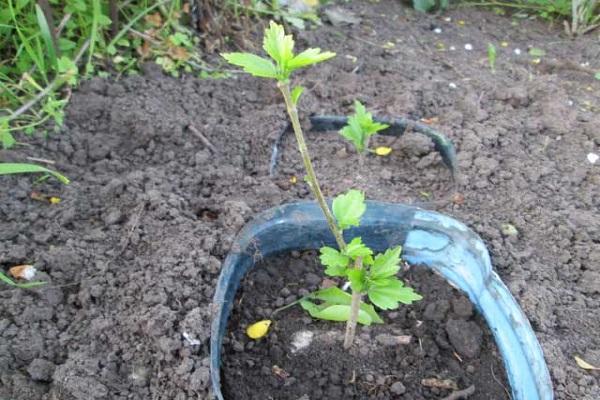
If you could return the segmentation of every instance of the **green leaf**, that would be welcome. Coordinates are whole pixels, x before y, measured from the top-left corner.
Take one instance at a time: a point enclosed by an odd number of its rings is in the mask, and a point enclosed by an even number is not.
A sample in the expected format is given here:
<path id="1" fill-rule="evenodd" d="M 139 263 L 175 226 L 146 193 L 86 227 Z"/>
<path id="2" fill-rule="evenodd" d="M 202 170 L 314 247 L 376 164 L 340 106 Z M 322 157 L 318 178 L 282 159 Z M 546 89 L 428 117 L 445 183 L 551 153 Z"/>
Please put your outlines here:
<path id="1" fill-rule="evenodd" d="M 350 305 L 352 300 L 350 294 L 337 287 L 331 287 L 324 289 L 318 290 L 310 294 L 309 297 L 311 298 L 320 300 L 326 303 L 325 306 L 335 304 Z M 371 318 L 374 323 L 385 323 L 377 313 L 372 305 L 367 303 L 361 302 L 360 306 L 361 310 L 365 311 Z M 318 308 L 315 304 L 311 303 L 313 305 L 308 307 L 313 307 Z M 307 308 L 303 306 L 307 311 Z"/>
<path id="2" fill-rule="evenodd" d="M 16 174 L 23 173 L 46 173 L 52 175 L 64 184 L 68 184 L 70 182 L 69 179 L 59 173 L 37 165 L 32 164 L 12 163 L 0 163 L 0 175 Z"/>
<path id="3" fill-rule="evenodd" d="M 291 35 L 285 35 L 284 27 L 270 20 L 269 27 L 265 31 L 263 42 L 263 48 L 272 59 L 275 60 L 282 70 L 286 70 L 287 64 L 293 57 L 294 42 Z"/>
<path id="4" fill-rule="evenodd" d="M 30 288 L 43 285 L 47 282 L 41 281 L 36 281 L 25 283 L 19 283 L 15 282 L 7 276 L 2 272 L 0 272 L 0 280 L 9 285 L 12 286 L 24 289 Z"/>
<path id="5" fill-rule="evenodd" d="M 277 78 L 278 76 L 275 65 L 270 61 L 264 58 L 248 53 L 223 53 L 222 56 L 230 63 L 242 67 L 244 71 L 254 76 L 268 78 Z"/>
<path id="6" fill-rule="evenodd" d="M 349 257 L 341 253 L 337 250 L 327 246 L 325 246 L 320 249 L 320 260 L 322 264 L 326 267 L 325 273 L 330 276 L 345 276 L 346 269 L 350 261 Z"/>
<path id="7" fill-rule="evenodd" d="M 351 284 L 352 290 L 358 292 L 363 292 L 366 287 L 366 274 L 364 269 L 351 268 L 347 270 L 347 275 L 349 280 Z"/>
<path id="8" fill-rule="evenodd" d="M 530 55 L 534 57 L 541 57 L 546 55 L 546 53 L 544 49 L 538 48 L 533 47 L 529 49 L 529 55 Z"/>
<path id="9" fill-rule="evenodd" d="M 360 126 L 360 124 L 356 118 L 350 117 L 347 125 L 340 130 L 340 134 L 354 145 L 356 149 L 360 154 L 365 148 L 365 136 Z"/>
<path id="10" fill-rule="evenodd" d="M 396 275 L 400 268 L 400 256 L 402 248 L 401 246 L 394 247 L 396 248 L 386 250 L 386 252 L 382 254 L 379 254 L 375 257 L 373 265 L 371 268 L 371 279 L 376 279 L 385 278 Z"/>
<path id="11" fill-rule="evenodd" d="M 310 48 L 305 50 L 294 57 L 288 62 L 287 67 L 291 70 L 298 69 L 307 66 L 325 61 L 332 58 L 336 56 L 336 53 L 330 52 L 329 51 L 323 52 L 318 48 Z"/>
<path id="12" fill-rule="evenodd" d="M 354 144 L 357 152 L 362 153 L 367 147 L 369 138 L 377 132 L 389 127 L 389 125 L 384 124 L 373 121 L 372 114 L 367 111 L 364 105 L 357 100 L 355 100 L 354 105 L 355 113 L 348 118 L 348 123 L 340 132 L 340 134 Z"/>
<path id="13" fill-rule="evenodd" d="M 339 195 L 333 200 L 332 209 L 334 215 L 339 225 L 340 229 L 344 230 L 351 226 L 359 226 L 361 216 L 363 215 L 366 209 L 365 198 L 364 193 L 358 190 L 352 189 L 345 193 L 346 194 Z"/>
<path id="14" fill-rule="evenodd" d="M 398 308 L 399 302 L 405 304 L 410 304 L 415 301 L 423 299 L 422 297 L 414 291 L 414 289 L 404 286 L 402 282 L 396 278 L 386 278 L 372 281 L 367 293 L 370 301 L 378 307 L 385 310 Z"/>
<path id="15" fill-rule="evenodd" d="M 600 71 L 598 72 L 596 72 L 594 76 L 596 78 L 594 79 L 600 80 Z"/>
<path id="16" fill-rule="evenodd" d="M 75 85 L 77 82 L 78 68 L 75 62 L 66 56 L 63 56 L 58 59 L 57 64 L 57 70 L 64 80 L 66 82 L 70 85 Z"/>
<path id="17" fill-rule="evenodd" d="M 305 89 L 303 86 L 297 86 L 295 87 L 294 87 L 291 93 L 292 100 L 294 104 L 297 104 L 299 98 Z"/>
<path id="18" fill-rule="evenodd" d="M 313 315 L 316 318 L 333 321 L 346 321 L 350 318 L 351 306 L 349 305 L 331 305 L 319 311 Z M 358 318 L 358 322 L 362 324 L 368 326 L 372 324 L 372 320 L 368 313 L 359 308 Z"/>
<path id="19" fill-rule="evenodd" d="M 488 43 L 487 52 L 488 50 L 488 62 L 493 73 L 495 70 L 496 57 L 497 55 L 495 46 L 491 43 Z"/>
<path id="20" fill-rule="evenodd" d="M 43 39 L 49 59 L 52 65 L 56 68 L 57 59 L 55 46 L 50 29 L 52 29 L 48 24 L 46 17 L 41 7 L 37 4 L 35 4 L 36 14 L 37 20 L 41 35 Z"/>
<path id="21" fill-rule="evenodd" d="M 10 131 L 6 128 L 0 126 L 0 143 L 1 141 L 3 149 L 8 149 L 12 147 L 16 142 Z"/>
<path id="22" fill-rule="evenodd" d="M 364 244 L 361 237 L 355 237 L 347 246 L 344 253 L 353 259 L 360 257 L 364 257 L 371 256 L 374 252 Z"/>
<path id="23" fill-rule="evenodd" d="M 423 12 L 427 12 L 434 9 L 436 5 L 436 0 L 414 0 L 412 2 L 413 4 L 413 8 L 418 11 Z"/>

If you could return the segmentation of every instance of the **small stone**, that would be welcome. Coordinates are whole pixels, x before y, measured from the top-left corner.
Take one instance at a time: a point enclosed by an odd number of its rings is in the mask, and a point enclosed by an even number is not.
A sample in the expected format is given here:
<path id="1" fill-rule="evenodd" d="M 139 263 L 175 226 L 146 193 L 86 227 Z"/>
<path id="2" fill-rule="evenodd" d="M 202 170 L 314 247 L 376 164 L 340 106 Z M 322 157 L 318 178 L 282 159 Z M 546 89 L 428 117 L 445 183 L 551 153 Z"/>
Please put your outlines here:
<path id="1" fill-rule="evenodd" d="M 450 84 L 449 82 L 449 88 L 452 89 L 457 89 L 457 85 L 455 83 L 451 82 Z"/>
<path id="2" fill-rule="evenodd" d="M 507 237 L 516 237 L 519 233 L 517 229 L 514 225 L 507 223 L 501 225 L 501 234 Z"/>
<path id="3" fill-rule="evenodd" d="M 465 49 L 465 50 L 469 51 L 473 50 L 473 45 L 469 43 L 467 43 L 467 45 L 466 43 L 464 47 Z"/>
<path id="4" fill-rule="evenodd" d="M 470 301 L 465 297 L 460 297 L 452 300 L 452 305 L 453 311 L 458 317 L 465 318 L 470 318 L 473 314 L 473 307 Z"/>
<path id="5" fill-rule="evenodd" d="M 598 154 L 592 153 L 588 153 L 587 155 L 587 159 L 591 164 L 595 164 L 600 158 L 600 157 Z"/>
<path id="6" fill-rule="evenodd" d="M 405 393 L 406 392 L 406 388 L 403 384 L 403 383 L 399 381 L 394 383 L 393 383 L 390 388 L 390 391 L 395 394 L 397 395 L 401 395 Z"/>
<path id="7" fill-rule="evenodd" d="M 55 365 L 51 362 L 44 359 L 38 359 L 33 360 L 28 366 L 27 371 L 33 380 L 35 381 L 50 382 L 55 369 Z"/>
<path id="8" fill-rule="evenodd" d="M 446 324 L 446 330 L 449 339 L 452 345 L 459 354 L 469 358 L 473 358 L 479 355 L 482 342 L 483 333 L 480 327 L 475 323 L 471 321 L 455 320 L 448 320 Z"/>
<path id="9" fill-rule="evenodd" d="M 321 283 L 321 278 L 317 275 L 313 273 L 309 273 L 305 275 L 305 280 L 307 284 L 311 285 L 315 285 L 315 286 Z"/>
<path id="10" fill-rule="evenodd" d="M 380 334 L 375 337 L 375 339 L 378 343 L 384 346 L 394 346 L 406 344 L 409 344 L 411 340 L 411 336 L 403 335 L 398 336 L 389 334 Z"/>

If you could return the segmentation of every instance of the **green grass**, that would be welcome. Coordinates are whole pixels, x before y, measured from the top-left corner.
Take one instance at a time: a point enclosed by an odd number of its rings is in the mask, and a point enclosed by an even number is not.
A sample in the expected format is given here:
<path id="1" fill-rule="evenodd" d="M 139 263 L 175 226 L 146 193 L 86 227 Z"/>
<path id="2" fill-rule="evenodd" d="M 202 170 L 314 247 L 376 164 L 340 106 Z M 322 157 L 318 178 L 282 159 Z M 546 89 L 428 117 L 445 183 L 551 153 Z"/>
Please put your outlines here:
<path id="1" fill-rule="evenodd" d="M 49 126 L 46 122 L 53 121 L 55 129 L 61 125 L 69 92 L 67 88 L 76 86 L 80 79 L 95 76 L 106 76 L 111 73 L 118 75 L 136 73 L 139 63 L 151 60 L 159 60 L 167 73 L 177 76 L 181 70 L 199 73 L 205 69 L 198 52 L 197 40 L 188 23 L 189 18 L 182 0 L 136 0 L 124 2 L 115 0 L 114 4 L 119 5 L 117 28 L 113 37 L 113 21 L 109 18 L 110 0 L 50 0 L 46 1 L 24 0 L 1 0 L 0 13 L 0 45 L 3 55 L 0 61 L 0 143 L 5 149 L 18 144 L 22 134 L 31 134 Z"/>

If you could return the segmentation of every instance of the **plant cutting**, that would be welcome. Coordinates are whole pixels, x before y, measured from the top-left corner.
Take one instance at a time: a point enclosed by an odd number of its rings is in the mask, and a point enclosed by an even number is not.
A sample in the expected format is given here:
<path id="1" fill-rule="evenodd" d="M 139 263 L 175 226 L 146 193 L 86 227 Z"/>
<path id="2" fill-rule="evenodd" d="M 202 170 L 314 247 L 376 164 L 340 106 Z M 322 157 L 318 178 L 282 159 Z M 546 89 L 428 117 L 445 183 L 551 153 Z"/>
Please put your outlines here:
<path id="1" fill-rule="evenodd" d="M 324 301 L 318 305 L 306 299 L 300 304 L 312 317 L 337 321 L 347 321 L 343 348 L 350 348 L 354 340 L 357 321 L 368 325 L 372 322 L 382 322 L 373 309 L 360 300 L 365 292 L 373 304 L 383 309 L 398 308 L 398 302 L 409 303 L 422 298 L 411 289 L 404 287 L 403 283 L 395 276 L 399 269 L 401 247 L 395 248 L 373 257 L 373 251 L 365 245 L 360 237 L 355 237 L 347 245 L 343 236 L 343 230 L 360 225 L 360 219 L 366 208 L 363 192 L 351 190 L 335 199 L 330 210 L 321 189 L 312 164 L 298 115 L 297 105 L 304 88 L 298 85 L 291 89 L 290 76 L 296 70 L 334 58 L 335 53 L 312 47 L 298 54 L 294 55 L 294 41 L 291 35 L 286 35 L 282 26 L 271 21 L 264 34 L 263 48 L 272 60 L 249 53 L 226 53 L 221 55 L 230 63 L 239 66 L 252 76 L 274 79 L 283 96 L 307 175 L 306 180 L 319 206 L 336 241 L 338 248 L 326 247 L 321 248 L 321 261 L 326 268 L 326 275 L 348 278 L 353 292 L 349 300 L 342 292 L 317 292 L 311 297 Z M 374 122 L 362 104 L 355 102 L 356 114 L 349 119 L 348 127 L 343 128 L 341 134 L 353 142 L 360 153 L 367 149 L 369 137 L 380 130 L 385 129 L 387 125 Z"/>
<path id="2" fill-rule="evenodd" d="M 365 106 L 359 101 L 355 99 L 354 106 L 355 113 L 348 118 L 347 125 L 340 130 L 341 135 L 353 144 L 360 157 L 359 161 L 362 165 L 364 161 L 364 154 L 367 152 L 376 152 L 368 148 L 369 140 L 376 133 L 389 127 L 389 125 L 373 121 L 373 117 L 371 113 L 367 112 Z"/>

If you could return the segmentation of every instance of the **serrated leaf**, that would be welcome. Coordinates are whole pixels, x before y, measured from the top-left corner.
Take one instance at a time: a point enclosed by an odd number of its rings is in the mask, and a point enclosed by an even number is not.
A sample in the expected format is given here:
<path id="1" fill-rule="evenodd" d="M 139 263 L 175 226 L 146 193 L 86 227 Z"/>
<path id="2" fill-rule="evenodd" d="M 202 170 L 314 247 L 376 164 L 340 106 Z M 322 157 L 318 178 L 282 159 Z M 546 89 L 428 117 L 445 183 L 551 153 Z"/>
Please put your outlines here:
<path id="1" fill-rule="evenodd" d="M 329 305 L 338 304 L 347 305 L 351 305 L 351 295 L 337 287 L 332 287 L 324 289 L 318 290 L 310 294 L 309 297 L 323 301 Z M 367 303 L 361 302 L 360 306 L 361 310 L 365 311 L 371 318 L 373 323 L 385 323 L 377 313 L 372 305 Z M 318 307 L 311 302 L 312 306 L 308 305 L 305 309 L 312 307 Z"/>
<path id="2" fill-rule="evenodd" d="M 340 130 L 340 134 L 354 145 L 358 152 L 362 152 L 365 147 L 365 138 L 359 123 L 357 119 L 350 117 L 347 125 Z"/>
<path id="3" fill-rule="evenodd" d="M 334 57 L 337 54 L 329 51 L 321 52 L 321 48 L 310 48 L 305 50 L 294 57 L 288 62 L 287 67 L 291 70 L 293 70 L 325 61 Z"/>
<path id="4" fill-rule="evenodd" d="M 529 49 L 529 55 L 533 56 L 534 57 L 541 57 L 546 55 L 546 51 L 540 48 L 533 47 Z"/>
<path id="5" fill-rule="evenodd" d="M 366 287 L 366 275 L 365 270 L 361 269 L 352 268 L 348 269 L 346 273 L 351 285 L 352 290 L 358 292 L 363 292 Z"/>
<path id="6" fill-rule="evenodd" d="M 293 57 L 294 42 L 291 35 L 285 35 L 284 27 L 270 20 L 269 27 L 265 31 L 263 42 L 263 48 L 276 63 L 283 69 L 285 69 L 288 63 Z"/>
<path id="7" fill-rule="evenodd" d="M 319 311 L 313 315 L 316 318 L 328 320 L 333 321 L 346 321 L 350 318 L 351 306 L 349 305 L 331 305 Z M 372 320 L 368 313 L 361 309 L 359 309 L 358 318 L 357 320 L 360 324 L 368 326 L 372 324 Z"/>
<path id="8" fill-rule="evenodd" d="M 385 278 L 396 275 L 400 268 L 399 264 L 401 260 L 400 256 L 402 248 L 400 245 L 396 247 L 391 249 L 387 249 L 385 253 L 379 254 L 375 257 L 373 265 L 371 268 L 371 278 L 376 280 L 378 279 Z"/>
<path id="9" fill-rule="evenodd" d="M 222 56 L 230 63 L 242 67 L 244 71 L 254 76 L 268 78 L 277 78 L 277 71 L 275 65 L 270 61 L 264 58 L 248 53 L 223 53 Z"/>
<path id="10" fill-rule="evenodd" d="M 342 230 L 352 226 L 359 226 L 361 216 L 365 213 L 366 207 L 364 193 L 358 190 L 352 189 L 345 193 L 346 194 L 339 195 L 333 200 L 332 209 L 334 215 L 337 221 L 339 226 Z"/>
<path id="11" fill-rule="evenodd" d="M 327 246 L 325 246 L 320 248 L 320 260 L 322 264 L 326 267 L 325 273 L 330 276 L 345 276 L 346 269 L 350 261 L 349 257 L 341 253 L 337 250 Z"/>
<path id="12" fill-rule="evenodd" d="M 374 252 L 364 244 L 361 237 L 355 237 L 347 246 L 344 253 L 353 259 L 360 257 L 364 257 L 371 256 Z"/>
<path id="13" fill-rule="evenodd" d="M 294 104 L 297 104 L 299 98 L 305 89 L 303 86 L 297 86 L 295 87 L 294 87 L 291 93 L 292 100 Z"/>
<path id="14" fill-rule="evenodd" d="M 405 304 L 410 304 L 415 301 L 422 299 L 422 296 L 418 294 L 411 288 L 405 287 L 401 281 L 395 278 L 386 278 L 384 279 L 376 280 L 372 281 L 367 293 L 370 301 L 378 307 L 385 310 L 398 308 L 399 302 Z"/>

